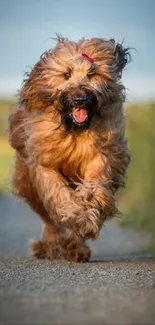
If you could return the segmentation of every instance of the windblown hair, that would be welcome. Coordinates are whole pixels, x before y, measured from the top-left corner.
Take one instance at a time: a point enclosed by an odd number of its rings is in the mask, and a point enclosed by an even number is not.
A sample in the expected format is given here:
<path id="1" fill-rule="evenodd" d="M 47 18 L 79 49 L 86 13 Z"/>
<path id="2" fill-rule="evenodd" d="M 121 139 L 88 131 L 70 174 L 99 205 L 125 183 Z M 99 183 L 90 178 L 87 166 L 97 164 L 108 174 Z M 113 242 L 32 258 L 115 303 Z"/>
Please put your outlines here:
<path id="1" fill-rule="evenodd" d="M 23 198 L 41 217 L 44 223 L 43 239 L 33 243 L 32 249 L 35 256 L 52 259 L 57 258 L 64 258 L 77 261 L 87 261 L 90 255 L 90 251 L 83 241 L 88 238 L 96 238 L 104 221 L 116 215 L 117 211 L 115 196 L 116 191 L 125 184 L 126 169 L 130 160 L 130 156 L 124 134 L 125 126 L 122 105 L 125 99 L 125 89 L 120 80 L 123 69 L 130 59 L 129 49 L 117 43 L 113 40 L 107 40 L 99 38 L 83 39 L 76 43 L 62 37 L 58 36 L 56 47 L 44 53 L 28 75 L 19 94 L 19 99 L 16 109 L 9 118 L 10 136 L 10 143 L 16 151 L 16 161 L 12 184 L 15 194 Z M 74 118 L 74 112 L 87 115 L 87 122 L 77 123 Z M 79 100 L 85 100 L 85 106 L 76 108 L 77 95 Z"/>

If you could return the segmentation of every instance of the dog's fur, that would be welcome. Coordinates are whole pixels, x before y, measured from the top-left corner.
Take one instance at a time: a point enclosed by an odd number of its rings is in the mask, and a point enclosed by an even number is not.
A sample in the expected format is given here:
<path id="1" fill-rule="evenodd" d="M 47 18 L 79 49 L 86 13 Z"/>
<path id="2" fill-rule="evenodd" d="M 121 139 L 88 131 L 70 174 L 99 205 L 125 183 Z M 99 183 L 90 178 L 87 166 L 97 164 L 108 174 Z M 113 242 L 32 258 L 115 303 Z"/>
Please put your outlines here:
<path id="1" fill-rule="evenodd" d="M 130 156 L 127 146 L 124 133 L 125 127 L 122 105 L 125 98 L 124 88 L 120 81 L 123 69 L 130 58 L 129 51 L 113 40 L 107 40 L 99 38 L 83 39 L 76 43 L 58 36 L 56 47 L 44 53 L 25 81 L 19 95 L 19 99 L 16 110 L 11 115 L 9 119 L 10 141 L 12 146 L 16 151 L 16 160 L 13 178 L 13 187 L 15 194 L 23 198 L 41 218 L 44 224 L 42 239 L 32 242 L 32 253 L 39 258 L 58 259 L 63 258 L 73 261 L 86 262 L 90 256 L 90 251 L 84 241 L 89 238 L 96 239 L 104 221 L 116 215 L 117 211 L 115 196 L 117 190 L 124 185 L 126 170 L 130 160 Z M 71 113 L 74 105 L 73 99 L 77 96 L 87 96 L 87 107 L 88 118 L 87 123 L 76 124 Z"/>

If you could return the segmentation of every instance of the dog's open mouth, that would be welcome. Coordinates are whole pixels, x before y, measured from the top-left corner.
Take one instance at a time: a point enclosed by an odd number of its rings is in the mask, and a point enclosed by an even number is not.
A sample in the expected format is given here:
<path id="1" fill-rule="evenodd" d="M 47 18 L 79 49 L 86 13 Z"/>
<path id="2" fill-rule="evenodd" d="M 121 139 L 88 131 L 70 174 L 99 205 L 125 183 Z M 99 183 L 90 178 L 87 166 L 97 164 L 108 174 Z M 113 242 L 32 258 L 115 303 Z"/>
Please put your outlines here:
<path id="1" fill-rule="evenodd" d="M 72 132 L 82 131 L 88 129 L 90 126 L 91 121 L 96 109 L 97 103 L 97 98 L 96 94 L 86 89 L 81 88 L 77 89 L 71 89 L 70 92 L 65 92 L 65 91 L 61 93 L 59 99 L 61 106 L 60 115 L 61 113 L 61 125 L 64 124 L 67 130 L 67 131 Z"/>
<path id="2" fill-rule="evenodd" d="M 87 110 L 83 107 L 82 108 L 78 107 L 74 107 L 72 110 L 72 115 L 75 122 L 81 124 L 86 122 L 88 118 L 88 114 Z"/>

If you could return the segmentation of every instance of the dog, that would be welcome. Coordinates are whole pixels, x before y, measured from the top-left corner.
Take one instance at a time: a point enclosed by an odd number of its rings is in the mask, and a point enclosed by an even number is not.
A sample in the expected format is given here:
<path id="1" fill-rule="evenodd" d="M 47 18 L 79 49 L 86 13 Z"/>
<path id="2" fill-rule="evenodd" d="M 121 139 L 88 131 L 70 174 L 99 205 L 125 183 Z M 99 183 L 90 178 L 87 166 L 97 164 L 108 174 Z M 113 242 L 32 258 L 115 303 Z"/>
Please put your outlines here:
<path id="1" fill-rule="evenodd" d="M 15 164 L 12 180 L 12 187 L 15 194 L 25 200 L 36 213 L 40 215 L 44 225 L 41 240 L 32 240 L 32 254 L 38 258 L 55 259 L 64 259 L 74 262 L 88 262 L 90 257 L 90 250 L 86 243 L 87 238 L 95 241 L 105 220 L 109 219 L 118 214 L 116 196 L 117 190 L 125 185 L 126 171 L 130 161 L 130 154 L 125 137 L 125 120 L 123 112 L 123 103 L 125 99 L 125 88 L 121 82 L 122 71 L 130 59 L 129 48 L 123 48 L 122 44 L 116 43 L 114 39 L 107 40 L 102 38 L 82 39 L 75 43 L 58 35 L 56 47 L 45 52 L 27 76 L 19 93 L 18 102 L 15 109 L 9 118 L 9 140 L 16 153 Z"/>

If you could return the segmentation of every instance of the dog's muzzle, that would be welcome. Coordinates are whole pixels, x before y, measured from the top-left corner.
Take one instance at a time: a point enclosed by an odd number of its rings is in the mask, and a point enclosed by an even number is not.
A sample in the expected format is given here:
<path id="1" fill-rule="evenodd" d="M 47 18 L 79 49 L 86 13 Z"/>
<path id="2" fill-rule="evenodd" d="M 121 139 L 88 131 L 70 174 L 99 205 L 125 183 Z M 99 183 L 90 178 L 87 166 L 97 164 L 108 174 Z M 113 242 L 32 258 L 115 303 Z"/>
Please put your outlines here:
<path id="1" fill-rule="evenodd" d="M 97 104 L 97 99 L 96 95 L 92 92 L 88 90 L 84 90 L 79 89 L 81 90 L 73 90 L 69 92 L 63 92 L 60 96 L 60 102 L 63 108 L 62 107 L 61 114 L 62 122 L 66 127 L 68 131 L 81 130 L 83 130 L 89 128 L 93 113 Z"/>

